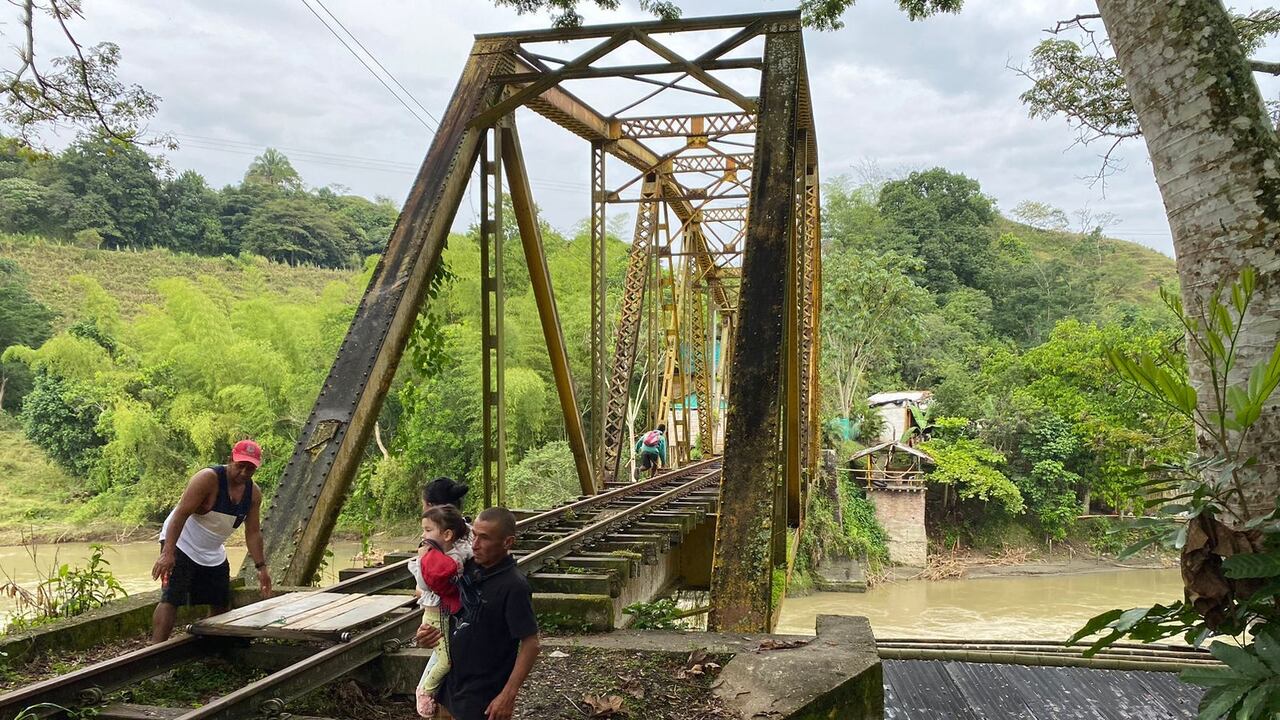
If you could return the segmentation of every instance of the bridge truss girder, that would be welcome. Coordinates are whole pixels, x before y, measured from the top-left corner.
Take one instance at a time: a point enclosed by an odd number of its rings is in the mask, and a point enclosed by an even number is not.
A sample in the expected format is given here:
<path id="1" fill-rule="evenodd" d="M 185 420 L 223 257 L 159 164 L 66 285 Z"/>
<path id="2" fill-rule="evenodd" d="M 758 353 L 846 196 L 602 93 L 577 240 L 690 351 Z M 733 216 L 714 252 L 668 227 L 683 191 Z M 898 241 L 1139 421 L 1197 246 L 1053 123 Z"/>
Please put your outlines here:
<path id="1" fill-rule="evenodd" d="M 786 528 L 802 522 L 805 484 L 817 463 L 817 299 L 820 293 L 816 147 L 808 101 L 798 12 L 774 13 L 478 36 L 443 121 L 266 515 L 269 560 L 281 584 L 303 584 L 318 564 L 413 326 L 473 168 L 482 155 L 485 341 L 484 401 L 486 499 L 503 500 L 501 271 L 502 177 L 511 196 L 578 476 L 585 494 L 618 476 L 643 402 L 655 421 L 680 415 L 683 428 L 672 456 L 691 461 L 695 424 L 703 455 L 725 452 L 721 523 L 715 550 L 718 578 L 713 589 L 712 624 L 733 629 L 768 629 L 773 614 L 772 573 L 785 559 Z M 589 141 L 591 176 L 591 366 L 585 418 L 579 406 L 537 226 L 514 113 L 523 107 Z M 609 205 L 637 212 L 616 326 L 609 328 L 605 236 Z M 626 79 L 657 89 L 621 111 L 599 112 L 565 89 L 565 82 Z M 718 100 L 727 109 L 680 114 L 625 114 L 658 95 L 684 92 Z M 706 51 L 689 59 L 669 49 L 659 35 L 721 32 Z M 599 62 L 626 45 L 637 45 L 663 61 L 641 65 L 604 65 Z M 563 61 L 538 52 L 538 45 L 573 41 L 595 43 L 576 58 Z M 736 86 L 718 73 L 760 71 L 759 93 Z M 636 370 L 641 358 L 648 369 L 648 399 L 637 397 Z M 764 52 L 746 58 L 751 42 L 763 37 Z M 665 288 L 656 282 L 664 266 L 670 280 Z M 604 171 L 611 157 L 624 171 Z M 761 521 L 774 529 L 760 539 Z M 697 423 L 687 420 L 696 401 Z"/>

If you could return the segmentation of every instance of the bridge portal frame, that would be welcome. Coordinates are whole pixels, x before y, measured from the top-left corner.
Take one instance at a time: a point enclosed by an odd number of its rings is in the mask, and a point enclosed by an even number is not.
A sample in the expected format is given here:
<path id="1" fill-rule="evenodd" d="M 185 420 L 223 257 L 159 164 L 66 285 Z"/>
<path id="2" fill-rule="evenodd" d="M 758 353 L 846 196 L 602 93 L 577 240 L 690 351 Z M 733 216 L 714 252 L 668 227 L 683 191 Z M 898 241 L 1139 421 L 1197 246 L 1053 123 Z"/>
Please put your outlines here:
<path id="1" fill-rule="evenodd" d="M 268 560 L 280 584 L 306 584 L 318 565 L 428 290 L 474 166 L 481 164 L 484 202 L 482 236 L 501 237 L 503 175 L 513 206 L 582 492 L 595 493 L 617 475 L 633 388 L 645 308 L 644 295 L 663 253 L 690 307 L 675 310 L 692 337 L 664 343 L 673 355 L 664 363 L 651 351 L 645 363 L 680 377 L 649 377 L 650 386 L 687 389 L 664 402 L 688 413 L 690 392 L 697 396 L 704 457 L 718 448 L 716 437 L 723 426 L 725 460 L 711 620 L 716 628 L 769 630 L 777 598 L 772 597 L 773 574 L 786 565 L 786 530 L 802 523 L 808 477 L 816 473 L 820 267 L 817 155 L 798 12 L 783 12 L 479 35 L 408 198 L 266 514 Z M 591 150 L 591 367 L 585 423 L 575 393 L 513 113 L 525 107 L 589 142 Z M 501 320 L 486 312 L 484 394 L 486 500 L 503 500 Z M 637 232 L 616 328 L 608 328 L 605 241 L 608 205 L 637 202 Z M 562 87 L 565 81 L 621 77 L 657 88 L 619 112 L 602 114 Z M 626 116 L 622 113 L 660 94 L 683 92 L 728 102 L 724 112 Z M 702 32 L 725 33 L 705 51 L 690 58 L 674 51 L 656 36 Z M 575 59 L 561 60 L 536 51 L 538 44 L 599 40 Z M 628 44 L 640 47 L 663 62 L 611 65 L 599 62 Z M 485 262 L 485 309 L 501 313 L 501 271 Z M 716 73 L 760 70 L 759 97 L 746 95 Z M 612 189 L 606 186 L 606 155 L 634 170 Z M 763 53 L 733 58 L 755 39 L 763 37 Z M 684 139 L 680 147 L 661 152 L 645 143 Z M 608 336 L 622 344 L 610 359 Z M 753 147 L 748 154 L 721 143 Z M 754 135 L 752 144 L 727 138 Z"/>

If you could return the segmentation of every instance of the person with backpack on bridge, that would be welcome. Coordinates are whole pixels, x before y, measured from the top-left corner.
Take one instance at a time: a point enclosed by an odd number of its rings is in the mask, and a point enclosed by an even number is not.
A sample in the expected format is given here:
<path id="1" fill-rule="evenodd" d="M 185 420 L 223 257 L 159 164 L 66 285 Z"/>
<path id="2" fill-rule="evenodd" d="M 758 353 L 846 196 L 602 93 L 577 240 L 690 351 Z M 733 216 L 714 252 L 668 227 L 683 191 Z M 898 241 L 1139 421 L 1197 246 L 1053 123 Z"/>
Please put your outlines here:
<path id="1" fill-rule="evenodd" d="M 657 428 L 646 433 L 638 440 L 635 448 L 641 471 L 649 471 L 649 478 L 656 476 L 660 467 L 665 468 L 668 462 L 666 431 L 666 424 L 659 424 Z"/>

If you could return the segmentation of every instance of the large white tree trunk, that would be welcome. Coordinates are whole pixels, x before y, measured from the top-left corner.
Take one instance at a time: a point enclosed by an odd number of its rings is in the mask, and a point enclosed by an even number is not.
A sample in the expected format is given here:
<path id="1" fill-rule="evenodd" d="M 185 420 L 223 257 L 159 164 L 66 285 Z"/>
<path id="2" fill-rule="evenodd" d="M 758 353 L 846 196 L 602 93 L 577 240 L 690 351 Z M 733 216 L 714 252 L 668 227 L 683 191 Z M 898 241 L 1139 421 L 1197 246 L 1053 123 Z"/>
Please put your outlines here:
<path id="1" fill-rule="evenodd" d="M 1097 4 L 1124 75 L 1152 161 L 1172 232 L 1184 306 L 1193 313 L 1220 282 L 1234 278 L 1244 265 L 1258 269 L 1259 290 L 1241 335 L 1240 359 L 1230 380 L 1240 382 L 1254 365 L 1265 361 L 1280 340 L 1280 145 L 1240 43 L 1220 0 L 1097 0 Z M 1280 399 L 1272 398 L 1242 451 L 1260 461 L 1246 479 L 1246 498 L 1251 516 L 1261 515 L 1273 509 L 1280 484 Z M 1193 350 L 1190 357 L 1191 379 L 1198 388 L 1204 388 L 1208 380 L 1204 359 Z M 1211 410 L 1212 394 L 1202 389 L 1200 399 Z"/>

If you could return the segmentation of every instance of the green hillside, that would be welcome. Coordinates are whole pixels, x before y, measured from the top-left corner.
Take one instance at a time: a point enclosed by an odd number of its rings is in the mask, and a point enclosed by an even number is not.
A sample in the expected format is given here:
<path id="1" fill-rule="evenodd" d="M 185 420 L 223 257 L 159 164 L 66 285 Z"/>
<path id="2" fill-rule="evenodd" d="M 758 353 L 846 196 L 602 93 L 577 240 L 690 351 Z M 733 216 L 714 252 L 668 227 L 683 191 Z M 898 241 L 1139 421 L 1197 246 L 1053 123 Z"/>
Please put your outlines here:
<path id="1" fill-rule="evenodd" d="M 29 290 L 34 297 L 59 314 L 62 319 L 54 324 L 61 329 L 77 300 L 76 288 L 66 281 L 70 276 L 85 275 L 97 281 L 119 303 L 122 319 L 135 318 L 143 307 L 159 300 L 153 281 L 159 278 L 181 277 L 196 281 L 206 277 L 216 280 L 235 296 L 242 296 L 263 288 L 285 295 L 299 293 L 317 295 L 330 282 L 350 279 L 355 274 L 351 271 L 275 263 L 262 258 L 245 259 L 232 257 L 214 258 L 175 253 L 164 249 L 121 251 L 84 248 L 29 236 L 0 235 L 0 258 L 13 259 L 29 277 Z"/>
<path id="2" fill-rule="evenodd" d="M 1002 217 L 998 224 L 1000 231 L 1012 233 L 1026 241 L 1037 258 L 1042 260 L 1078 258 L 1081 264 L 1098 268 L 1100 274 L 1099 291 L 1101 304 L 1131 304 L 1145 307 L 1159 302 L 1158 289 L 1163 284 L 1174 284 L 1177 280 L 1175 260 L 1146 246 L 1128 241 L 1103 237 L 1100 245 L 1087 236 L 1076 233 L 1039 229 Z"/>

